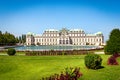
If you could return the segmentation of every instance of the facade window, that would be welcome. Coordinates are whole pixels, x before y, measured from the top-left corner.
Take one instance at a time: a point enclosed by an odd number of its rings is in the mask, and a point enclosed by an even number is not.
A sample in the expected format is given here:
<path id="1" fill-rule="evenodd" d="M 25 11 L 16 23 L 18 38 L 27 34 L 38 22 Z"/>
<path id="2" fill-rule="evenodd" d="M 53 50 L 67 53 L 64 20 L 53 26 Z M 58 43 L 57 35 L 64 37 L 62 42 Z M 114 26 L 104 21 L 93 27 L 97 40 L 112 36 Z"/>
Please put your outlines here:
<path id="1" fill-rule="evenodd" d="M 77 41 L 78 43 L 78 38 Z"/>
<path id="2" fill-rule="evenodd" d="M 79 42 L 81 42 L 81 39 L 79 39 Z"/>
<path id="3" fill-rule="evenodd" d="M 59 43 L 62 44 L 61 40 L 59 40 Z"/>
<path id="4" fill-rule="evenodd" d="M 29 38 L 28 41 L 29 43 Z"/>
<path id="5" fill-rule="evenodd" d="M 83 37 L 82 42 L 84 42 L 84 38 Z"/>
<path id="6" fill-rule="evenodd" d="M 101 39 L 98 40 L 101 42 Z"/>
<path id="7" fill-rule="evenodd" d="M 68 40 L 66 40 L 66 44 L 68 44 Z"/>
<path id="8" fill-rule="evenodd" d="M 95 40 L 98 42 L 98 39 Z"/>

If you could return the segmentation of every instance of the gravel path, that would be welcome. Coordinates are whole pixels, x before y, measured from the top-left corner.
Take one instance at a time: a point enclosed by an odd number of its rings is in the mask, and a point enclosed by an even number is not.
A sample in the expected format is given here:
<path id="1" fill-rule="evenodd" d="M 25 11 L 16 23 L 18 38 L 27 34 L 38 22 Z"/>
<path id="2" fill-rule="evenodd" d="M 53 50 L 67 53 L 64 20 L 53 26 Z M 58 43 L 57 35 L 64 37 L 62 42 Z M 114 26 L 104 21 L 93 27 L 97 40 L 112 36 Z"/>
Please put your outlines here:
<path id="1" fill-rule="evenodd" d="M 93 52 L 96 54 L 106 54 L 103 52 Z"/>

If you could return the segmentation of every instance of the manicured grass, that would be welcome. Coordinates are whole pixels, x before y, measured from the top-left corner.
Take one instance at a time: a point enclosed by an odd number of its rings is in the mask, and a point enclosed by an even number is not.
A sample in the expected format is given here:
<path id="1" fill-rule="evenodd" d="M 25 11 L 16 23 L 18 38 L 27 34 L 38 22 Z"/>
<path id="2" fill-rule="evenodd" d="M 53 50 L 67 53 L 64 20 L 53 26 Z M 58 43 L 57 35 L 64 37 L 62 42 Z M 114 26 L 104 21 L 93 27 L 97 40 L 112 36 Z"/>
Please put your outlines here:
<path id="1" fill-rule="evenodd" d="M 104 66 L 104 68 L 97 70 L 91 70 L 86 68 L 84 64 L 84 55 L 78 55 L 76 56 L 70 55 L 68 56 L 0 56 L 0 80 L 40 80 L 41 77 L 43 77 L 51 75 L 55 73 L 59 73 L 65 69 L 67 67 L 80 67 L 83 74 L 83 75 L 80 80 L 120 80 L 120 65 L 115 66 L 108 66 L 107 63 L 107 58 L 111 55 L 101 55 L 101 56 L 103 59 L 102 66 Z M 119 63 L 120 64 L 120 58 L 118 58 Z"/>

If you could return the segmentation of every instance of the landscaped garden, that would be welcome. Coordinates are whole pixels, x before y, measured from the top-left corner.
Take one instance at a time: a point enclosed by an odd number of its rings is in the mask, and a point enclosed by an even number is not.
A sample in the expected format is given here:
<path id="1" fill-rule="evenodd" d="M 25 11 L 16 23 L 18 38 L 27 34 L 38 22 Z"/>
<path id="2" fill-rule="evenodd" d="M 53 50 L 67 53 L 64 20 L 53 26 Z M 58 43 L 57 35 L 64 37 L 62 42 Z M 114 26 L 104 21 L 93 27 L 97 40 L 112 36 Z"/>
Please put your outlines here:
<path id="1" fill-rule="evenodd" d="M 59 74 L 62 72 L 60 71 L 64 71 L 66 67 L 80 67 L 80 72 L 84 75 L 79 79 L 82 80 L 119 80 L 120 78 L 120 73 L 119 75 L 120 69 L 120 65 L 111 65 L 107 65 L 107 61 L 110 56 L 111 55 L 99 55 L 102 57 L 103 61 L 102 62 L 102 66 L 105 67 L 97 70 L 87 69 L 84 63 L 84 59 L 85 55 L 79 55 L 73 56 L 75 55 L 68 55 L 64 56 L 60 55 L 62 56 L 0 56 L 0 80 L 39 80 L 43 77 L 47 77 L 56 73 Z M 120 58 L 117 58 L 117 60 L 119 63 L 120 64 Z"/>
<path id="2" fill-rule="evenodd" d="M 94 54 L 94 52 L 84 51 L 84 53 L 79 51 L 74 50 L 76 51 L 67 52 L 67 51 L 62 52 L 58 51 L 59 52 L 54 51 L 42 52 L 33 52 L 35 51 L 27 52 L 17 52 L 17 54 L 15 49 L 8 49 L 6 53 L 6 51 L 1 51 L 0 54 L 0 80 L 41 80 L 39 79 L 45 80 L 120 80 L 120 54 L 119 56 L 120 50 L 120 34 L 120 30 L 118 29 L 114 29 L 111 33 L 110 38 L 107 42 L 107 44 L 104 49 L 105 50 L 105 54 Z M 55 78 L 54 79 L 50 79 L 51 76 L 55 76 Z M 117 35 L 118 33 L 119 35 Z M 62 78 L 61 76 L 62 74 Z M 96 50 L 95 51 L 96 53 Z M 106 54 L 108 55 L 105 55 Z M 70 79 L 69 78 L 70 76 Z M 56 79 L 57 78 L 59 79 Z"/>

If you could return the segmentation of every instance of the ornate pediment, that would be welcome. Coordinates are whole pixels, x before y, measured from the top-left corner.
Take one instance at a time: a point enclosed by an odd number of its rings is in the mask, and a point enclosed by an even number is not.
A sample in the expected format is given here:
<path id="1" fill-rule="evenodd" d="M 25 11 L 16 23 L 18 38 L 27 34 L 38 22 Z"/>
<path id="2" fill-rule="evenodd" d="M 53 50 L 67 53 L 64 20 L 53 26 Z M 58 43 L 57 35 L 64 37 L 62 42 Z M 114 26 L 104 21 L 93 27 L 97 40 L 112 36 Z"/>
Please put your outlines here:
<path id="1" fill-rule="evenodd" d="M 69 30 L 65 28 L 62 28 L 62 30 L 60 30 L 60 35 L 68 35 L 68 32 Z"/>

